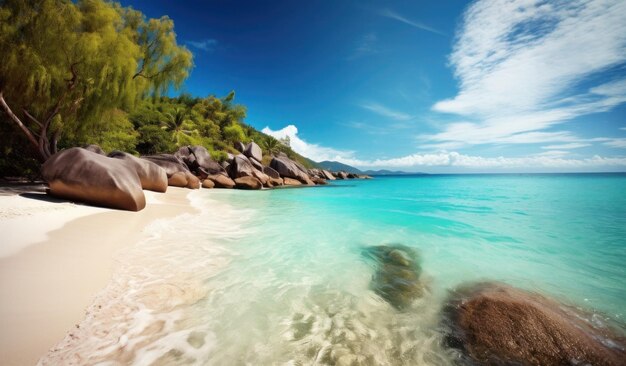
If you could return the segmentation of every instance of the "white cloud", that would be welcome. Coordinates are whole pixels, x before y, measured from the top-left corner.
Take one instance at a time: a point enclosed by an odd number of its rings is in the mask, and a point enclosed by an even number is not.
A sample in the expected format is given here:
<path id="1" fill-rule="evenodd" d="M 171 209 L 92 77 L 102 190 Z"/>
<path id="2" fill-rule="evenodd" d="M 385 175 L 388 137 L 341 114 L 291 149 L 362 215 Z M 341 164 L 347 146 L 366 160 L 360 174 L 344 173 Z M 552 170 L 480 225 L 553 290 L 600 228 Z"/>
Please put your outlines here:
<path id="1" fill-rule="evenodd" d="M 399 21 L 403 23 L 422 30 L 441 35 L 445 35 L 444 33 L 434 28 L 420 22 L 412 20 L 410 20 L 403 16 L 389 9 L 384 9 L 380 14 L 385 17 Z"/>
<path id="2" fill-rule="evenodd" d="M 213 39 L 204 39 L 206 40 L 196 41 L 186 41 L 187 44 L 197 49 L 210 52 L 214 50 L 214 49 L 217 45 L 217 40 Z"/>
<path id="3" fill-rule="evenodd" d="M 361 105 L 362 108 L 372 111 L 382 116 L 390 118 L 401 121 L 405 121 L 409 120 L 414 117 L 404 112 L 397 111 L 377 103 L 366 103 Z"/>
<path id="4" fill-rule="evenodd" d="M 610 139 L 610 140 L 603 143 L 604 145 L 616 148 L 626 148 L 626 138 L 618 138 L 614 139 Z"/>
<path id="5" fill-rule="evenodd" d="M 309 143 L 301 139 L 298 135 L 298 128 L 294 125 L 288 125 L 282 129 L 274 131 L 267 127 L 263 128 L 261 132 L 279 139 L 289 136 L 290 140 L 290 145 L 293 150 L 299 154 L 318 162 L 328 160 L 336 160 L 353 157 L 354 153 L 351 151 L 341 150 L 325 147 L 315 144 Z"/>
<path id="6" fill-rule="evenodd" d="M 543 146 L 542 149 L 546 149 L 550 150 L 557 149 L 575 149 L 590 146 L 590 144 L 586 143 L 570 143 L 566 144 L 559 144 L 555 145 Z"/>
<path id="7" fill-rule="evenodd" d="M 626 2 L 622 0 L 580 0 L 547 2 L 540 0 L 482 0 L 473 4 L 467 11 L 449 61 L 459 81 L 460 92 L 453 98 L 437 102 L 432 108 L 436 111 L 462 115 L 466 121 L 449 124 L 442 132 L 422 137 L 431 143 L 444 142 L 461 142 L 466 144 L 511 143 L 511 139 L 524 143 L 551 142 L 571 142 L 576 138 L 567 132 L 555 132 L 570 136 L 565 139 L 557 139 L 553 132 L 540 132 L 581 115 L 606 111 L 626 101 L 626 79 L 615 80 L 581 89 L 577 85 L 602 72 L 626 62 Z M 518 136 L 529 133 L 543 133 L 525 141 Z"/>
<path id="8" fill-rule="evenodd" d="M 522 168 L 545 168 L 584 169 L 604 167 L 620 170 L 626 170 L 626 157 L 608 157 L 594 156 L 590 158 L 578 159 L 567 159 L 563 157 L 569 151 L 555 150 L 547 151 L 542 153 L 524 157 L 487 157 L 467 155 L 452 151 L 453 152 L 442 151 L 434 153 L 419 153 L 401 157 L 388 159 L 363 160 L 356 157 L 353 151 L 339 150 L 306 142 L 298 136 L 298 128 L 293 125 L 289 125 L 284 128 L 276 131 L 266 127 L 261 131 L 276 138 L 282 138 L 289 136 L 292 149 L 302 155 L 318 162 L 326 160 L 337 161 L 357 167 L 364 168 L 396 168 L 405 169 L 431 167 L 493 169 L 491 170 Z"/>
<path id="9" fill-rule="evenodd" d="M 356 159 L 342 159 L 337 161 L 358 167 L 369 168 L 380 168 L 380 167 L 405 169 L 431 167 L 453 167 L 458 168 L 499 169 L 532 168 L 542 168 L 583 169 L 587 168 L 609 167 L 622 170 L 626 169 L 626 157 L 608 157 L 594 156 L 590 158 L 578 159 L 567 159 L 562 156 L 568 153 L 564 151 L 556 151 L 524 157 L 487 157 L 467 155 L 456 152 L 442 152 L 427 154 L 415 154 L 393 159 L 360 160 Z"/>

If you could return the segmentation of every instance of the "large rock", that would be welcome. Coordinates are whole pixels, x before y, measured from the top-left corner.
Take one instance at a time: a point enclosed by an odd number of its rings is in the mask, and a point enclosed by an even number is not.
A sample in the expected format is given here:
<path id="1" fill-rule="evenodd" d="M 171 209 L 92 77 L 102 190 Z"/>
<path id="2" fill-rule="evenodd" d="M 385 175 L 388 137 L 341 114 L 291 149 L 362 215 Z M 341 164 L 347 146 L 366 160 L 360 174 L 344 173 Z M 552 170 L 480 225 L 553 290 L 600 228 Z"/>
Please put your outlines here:
<path id="1" fill-rule="evenodd" d="M 136 171 L 140 179 L 142 188 L 148 190 L 159 192 L 166 192 L 168 184 L 168 179 L 165 170 L 153 162 L 143 159 L 138 158 L 125 152 L 119 151 L 114 151 L 107 155 L 111 158 L 119 159 L 127 161 Z"/>
<path id="2" fill-rule="evenodd" d="M 192 189 L 200 189 L 200 180 L 195 176 L 189 172 L 176 172 L 172 176 L 168 178 L 168 185 L 171 186 L 187 188 Z"/>
<path id="3" fill-rule="evenodd" d="M 262 171 L 271 178 L 281 178 L 279 173 L 274 169 L 270 167 L 264 166 Z"/>
<path id="4" fill-rule="evenodd" d="M 96 153 L 100 155 L 106 155 L 106 154 L 102 148 L 98 145 L 94 144 L 89 144 L 82 147 L 82 148 L 92 152 Z"/>
<path id="5" fill-rule="evenodd" d="M 249 176 L 257 179 L 264 185 L 266 184 L 269 178 L 267 175 L 255 168 L 248 158 L 242 154 L 238 154 L 233 160 L 229 167 L 229 176 L 233 179 Z"/>
<path id="6" fill-rule="evenodd" d="M 207 149 L 202 146 L 183 146 L 174 155 L 184 162 L 186 164 L 190 171 L 203 178 L 211 174 L 218 174 L 224 172 L 224 168 L 218 163 L 213 160 L 212 159 Z"/>
<path id="7" fill-rule="evenodd" d="M 235 142 L 234 144 L 234 148 L 241 153 L 244 153 L 246 146 L 241 142 Z"/>
<path id="8" fill-rule="evenodd" d="M 326 185 L 327 183 L 327 181 L 325 179 L 317 177 L 314 177 L 310 180 L 316 185 Z"/>
<path id="9" fill-rule="evenodd" d="M 159 155 L 142 156 L 141 158 L 152 162 L 156 164 L 165 169 L 168 178 L 174 174 L 178 172 L 188 172 L 189 170 L 183 161 L 171 154 L 157 154 Z"/>
<path id="10" fill-rule="evenodd" d="M 42 177 L 49 183 L 51 195 L 63 198 L 84 202 L 101 206 L 133 211 L 142 210 L 146 204 L 145 197 L 141 187 L 141 181 L 134 167 L 125 160 L 109 158 L 82 148 L 70 148 L 52 156 L 42 165 Z"/>
<path id="11" fill-rule="evenodd" d="M 244 176 L 235 179 L 236 188 L 241 189 L 256 190 L 261 189 L 263 185 L 262 184 L 259 180 L 251 176 Z"/>
<path id="12" fill-rule="evenodd" d="M 255 159 L 260 162 L 262 159 L 262 151 L 260 147 L 254 142 L 249 142 L 251 143 L 248 143 L 244 151 L 244 155 L 248 157 L 248 158 Z"/>
<path id="13" fill-rule="evenodd" d="M 446 339 L 447 345 L 460 350 L 464 363 L 476 364 L 505 365 L 625 365 L 626 356 L 624 339 L 617 337 L 607 328 L 598 328 L 586 319 L 590 317 L 574 309 L 555 302 L 540 295 L 513 288 L 507 285 L 496 283 L 480 283 L 461 287 L 453 292 L 444 309 L 444 325 L 448 333 Z"/>
<path id="14" fill-rule="evenodd" d="M 420 281 L 421 269 L 417 252 L 410 247 L 398 244 L 387 245 L 367 247 L 362 254 L 376 261 L 376 272 L 372 279 L 371 286 L 374 292 L 384 299 L 398 310 L 402 310 L 408 308 L 416 298 L 421 297 L 424 291 L 424 287 Z"/>
<path id="15" fill-rule="evenodd" d="M 204 180 L 211 180 L 214 184 L 216 189 L 217 188 L 231 188 L 235 187 L 235 182 L 230 178 L 224 174 L 219 174 L 215 175 L 210 175 Z"/>
<path id="16" fill-rule="evenodd" d="M 329 180 L 336 180 L 336 179 L 329 171 L 325 170 L 321 170 L 321 172 L 323 176 L 324 179 Z"/>
<path id="17" fill-rule="evenodd" d="M 299 180 L 287 177 L 285 177 L 284 179 L 283 177 L 284 185 L 291 186 L 298 186 L 302 185 L 302 181 L 301 183 Z"/>
<path id="18" fill-rule="evenodd" d="M 310 181 L 310 179 L 306 173 L 302 171 L 294 161 L 290 159 L 285 155 L 281 154 L 272 158 L 270 163 L 270 167 L 275 170 L 283 177 L 291 178 L 296 179 L 302 182 Z"/>
<path id="19" fill-rule="evenodd" d="M 253 158 L 250 158 L 248 159 L 250 162 L 258 171 L 263 172 L 264 168 L 264 167 L 261 162 L 260 162 Z"/>
<path id="20" fill-rule="evenodd" d="M 202 187 L 208 189 L 214 188 L 215 187 L 215 183 L 211 180 L 210 179 L 206 179 L 202 181 Z"/>

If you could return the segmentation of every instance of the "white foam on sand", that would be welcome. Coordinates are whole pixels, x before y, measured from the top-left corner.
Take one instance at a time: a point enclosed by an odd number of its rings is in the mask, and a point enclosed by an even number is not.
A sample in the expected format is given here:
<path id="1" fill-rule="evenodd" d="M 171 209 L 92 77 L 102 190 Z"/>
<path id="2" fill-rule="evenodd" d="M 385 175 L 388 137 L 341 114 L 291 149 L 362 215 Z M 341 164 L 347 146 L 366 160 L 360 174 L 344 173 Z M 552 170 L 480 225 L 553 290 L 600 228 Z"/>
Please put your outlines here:
<path id="1" fill-rule="evenodd" d="M 215 344 L 215 335 L 195 313 L 197 309 L 194 305 L 206 298 L 213 289 L 207 285 L 209 279 L 227 268 L 231 260 L 237 254 L 228 250 L 228 242 L 251 234 L 243 226 L 253 211 L 243 210 L 234 211 L 226 202 L 208 199 L 206 191 L 196 191 L 187 196 L 200 212 L 195 214 L 185 214 L 172 219 L 155 220 L 146 230 L 147 237 L 135 245 L 117 253 L 116 264 L 112 280 L 98 295 L 87 311 L 86 317 L 39 361 L 39 365 L 106 364 L 125 364 L 142 365 L 165 364 L 190 364 L 207 358 Z"/>
<path id="2" fill-rule="evenodd" d="M 145 191 L 148 206 L 140 212 L 113 210 L 70 203 L 51 199 L 44 194 L 39 195 L 34 193 L 22 196 L 0 196 L 0 364 L 5 365 L 18 365 L 35 364 L 40 357 L 83 318 L 85 309 L 94 301 L 94 296 L 110 281 L 116 252 L 137 242 L 144 234 L 148 224 L 156 219 L 171 217 L 195 211 L 186 198 L 190 190 L 171 188 L 164 194 Z"/>

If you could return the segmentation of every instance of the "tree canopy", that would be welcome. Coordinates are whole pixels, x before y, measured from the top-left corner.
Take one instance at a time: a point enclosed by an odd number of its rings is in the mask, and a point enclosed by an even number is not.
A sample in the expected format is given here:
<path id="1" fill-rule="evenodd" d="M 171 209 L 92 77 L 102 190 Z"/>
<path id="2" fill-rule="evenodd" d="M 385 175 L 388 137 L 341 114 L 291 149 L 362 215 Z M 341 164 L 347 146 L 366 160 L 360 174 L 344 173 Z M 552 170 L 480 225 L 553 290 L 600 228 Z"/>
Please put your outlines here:
<path id="1" fill-rule="evenodd" d="M 148 19 L 139 11 L 102 0 L 5 0 L 0 3 L 0 52 L 4 56 L 0 67 L 0 108 L 7 119 L 17 125 L 43 161 L 57 150 L 57 143 L 63 133 L 76 134 L 78 130 L 104 123 L 103 116 L 115 109 L 129 110 L 142 98 L 158 95 L 169 88 L 180 86 L 188 75 L 192 66 L 192 53 L 177 43 L 173 23 L 170 18 Z"/>

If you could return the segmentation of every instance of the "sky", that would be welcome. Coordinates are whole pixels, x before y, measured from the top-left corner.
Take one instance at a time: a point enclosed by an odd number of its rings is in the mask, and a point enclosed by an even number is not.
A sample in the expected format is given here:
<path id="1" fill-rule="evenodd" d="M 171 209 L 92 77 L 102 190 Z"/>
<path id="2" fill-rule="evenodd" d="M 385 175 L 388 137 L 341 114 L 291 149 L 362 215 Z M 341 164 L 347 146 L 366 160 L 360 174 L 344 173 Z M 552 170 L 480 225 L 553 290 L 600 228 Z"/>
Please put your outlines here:
<path id="1" fill-rule="evenodd" d="M 168 16 L 174 20 L 178 42 L 193 51 L 195 67 L 181 91 L 198 96 L 223 95 L 235 89 L 236 101 L 248 107 L 247 123 L 275 137 L 290 136 L 292 149 L 316 161 L 335 160 L 364 169 L 386 169 L 427 172 L 497 172 L 626 171 L 626 0 L 599 0 L 355 1 L 351 0 L 265 1 L 210 0 L 206 1 L 121 0 L 151 17 Z"/>

